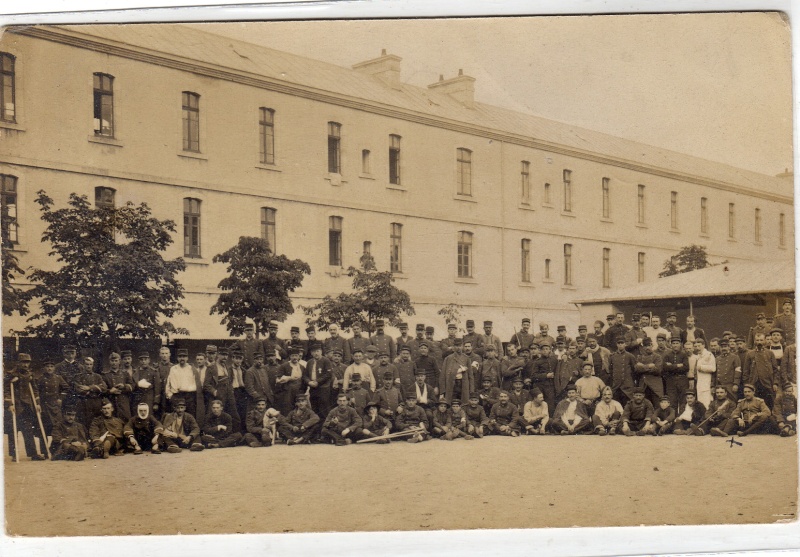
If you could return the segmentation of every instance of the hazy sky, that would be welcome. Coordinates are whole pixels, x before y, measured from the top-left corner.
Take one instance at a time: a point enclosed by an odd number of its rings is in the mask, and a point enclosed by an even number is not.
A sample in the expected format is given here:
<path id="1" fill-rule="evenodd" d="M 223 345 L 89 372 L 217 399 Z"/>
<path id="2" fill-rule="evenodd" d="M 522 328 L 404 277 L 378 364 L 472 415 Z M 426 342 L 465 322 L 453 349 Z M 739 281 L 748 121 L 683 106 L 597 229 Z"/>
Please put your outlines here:
<path id="1" fill-rule="evenodd" d="M 773 175 L 792 167 L 790 33 L 788 25 L 776 14 L 691 14 L 612 16 L 490 18 L 451 20 L 394 20 L 242 23 L 199 25 L 205 30 L 348 67 L 379 55 L 382 48 L 403 58 L 401 80 L 422 87 L 437 80 L 440 73 L 453 78 L 460 68 L 477 79 L 475 99 Z"/>

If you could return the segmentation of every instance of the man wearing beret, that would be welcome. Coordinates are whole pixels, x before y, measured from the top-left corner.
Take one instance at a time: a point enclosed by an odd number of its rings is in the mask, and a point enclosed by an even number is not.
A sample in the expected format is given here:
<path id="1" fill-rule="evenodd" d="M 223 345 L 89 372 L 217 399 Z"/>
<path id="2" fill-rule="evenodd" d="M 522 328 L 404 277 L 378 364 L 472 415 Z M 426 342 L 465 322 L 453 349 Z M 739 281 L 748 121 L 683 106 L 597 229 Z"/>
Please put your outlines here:
<path id="1" fill-rule="evenodd" d="M 121 368 L 121 356 L 125 355 L 126 358 L 130 356 L 130 351 L 125 350 L 121 354 L 117 352 L 110 352 L 108 363 L 108 367 L 103 370 L 102 376 L 108 390 L 108 395 L 114 404 L 116 413 L 121 418 L 126 421 L 131 418 L 131 395 L 133 391 L 133 380 L 132 376 Z"/>
<path id="2" fill-rule="evenodd" d="M 277 321 L 271 320 L 268 324 L 267 329 L 268 333 L 267 337 L 263 339 L 263 348 L 265 355 L 273 353 L 276 355 L 276 360 L 283 362 L 287 359 L 288 353 L 285 341 L 277 337 L 279 325 Z"/>
<path id="3" fill-rule="evenodd" d="M 46 435 L 52 435 L 53 427 L 60 422 L 63 418 L 62 408 L 64 399 L 71 391 L 70 387 L 61 375 L 55 373 L 55 363 L 52 358 L 47 358 L 43 363 L 43 368 L 42 373 L 37 383 L 38 391 L 41 399 L 42 415 L 43 424 L 45 428 Z M 76 406 L 72 403 L 73 411 Z"/>
<path id="4" fill-rule="evenodd" d="M 76 421 L 77 414 L 75 406 L 69 406 L 64 408 L 63 419 L 56 422 L 52 434 L 52 460 L 58 460 L 81 461 L 85 459 L 88 453 L 88 443 L 86 431 L 83 425 Z"/>
<path id="5" fill-rule="evenodd" d="M 4 371 L 4 404 L 6 411 L 4 417 L 4 422 L 8 440 L 9 455 L 14 456 L 17 439 L 15 439 L 12 430 L 12 413 L 16 414 L 16 423 L 18 432 L 22 434 L 27 456 L 35 461 L 46 460 L 46 457 L 37 450 L 34 438 L 38 438 L 40 447 L 44 449 L 46 441 L 42 436 L 36 415 L 36 408 L 40 402 L 34 376 L 30 368 L 32 358 L 26 353 L 18 353 L 16 367 Z M 14 405 L 11 400 L 11 391 L 12 385 L 14 390 Z"/>
<path id="6" fill-rule="evenodd" d="M 332 372 L 330 359 L 323 355 L 323 348 L 321 344 L 317 342 L 311 348 L 311 357 L 306 363 L 303 373 L 303 383 L 308 392 L 310 406 L 321 415 L 326 415 L 330 409 Z"/>
<path id="7" fill-rule="evenodd" d="M 253 364 L 253 358 L 255 353 L 261 353 L 264 357 L 264 349 L 262 341 L 255 338 L 255 326 L 251 323 L 247 323 L 244 328 L 245 338 L 238 340 L 235 345 L 243 355 L 243 365 L 244 369 L 249 369 Z"/>
<path id="8" fill-rule="evenodd" d="M 471 342 L 472 349 L 476 354 L 480 354 L 483 350 L 483 346 L 480 335 L 475 331 L 475 324 L 474 320 L 466 320 L 466 333 L 462 339 L 462 350 L 465 342 Z"/>
<path id="9" fill-rule="evenodd" d="M 370 337 L 370 343 L 376 347 L 378 351 L 386 351 L 389 355 L 390 361 L 394 360 L 396 356 L 396 346 L 394 340 L 388 335 L 386 335 L 384 331 L 385 323 L 383 319 L 379 319 L 375 321 L 376 333 Z"/>
<path id="10" fill-rule="evenodd" d="M 640 387 L 634 387 L 632 391 L 632 397 L 624 407 L 622 418 L 622 433 L 627 436 L 640 435 L 644 435 L 654 433 L 653 423 L 654 409 L 652 403 L 645 399 L 644 389 Z"/>
<path id="11" fill-rule="evenodd" d="M 534 335 L 530 331 L 531 320 L 527 317 L 522 319 L 521 324 L 521 329 L 514 334 L 510 339 L 509 344 L 513 344 L 517 346 L 518 349 L 522 347 L 529 347 L 534 341 Z M 498 356 L 502 356 L 502 349 L 498 354 Z"/>
<path id="12" fill-rule="evenodd" d="M 352 359 L 352 355 L 356 349 L 360 349 L 364 354 L 370 343 L 368 336 L 362 334 L 363 326 L 360 321 L 355 321 L 351 326 L 353 336 L 345 341 Z M 344 358 L 344 351 L 342 351 L 342 355 Z M 348 359 L 347 364 L 351 363 Z"/>
<path id="13" fill-rule="evenodd" d="M 177 355 L 178 363 L 170 370 L 165 389 L 166 398 L 170 406 L 172 398 L 176 395 L 180 396 L 186 404 L 189 414 L 205 416 L 205 405 L 203 393 L 203 385 L 198 370 L 188 364 L 188 349 L 177 349 Z"/>
<path id="14" fill-rule="evenodd" d="M 158 411 L 162 393 L 161 391 L 163 382 L 158 369 L 150 365 L 150 356 L 148 352 L 143 351 L 138 354 L 138 365 L 133 371 L 132 377 L 134 388 L 132 395 L 132 410 L 136 408 L 140 402 L 145 402 L 154 414 Z"/>
<path id="15" fill-rule="evenodd" d="M 774 327 L 779 328 L 783 330 L 786 343 L 791 344 L 796 342 L 796 326 L 795 321 L 796 317 L 793 311 L 793 300 L 790 298 L 785 298 L 782 303 L 782 308 L 783 312 L 774 317 Z"/>
<path id="16" fill-rule="evenodd" d="M 763 399 L 755 396 L 756 390 L 754 385 L 746 383 L 743 388 L 743 393 L 744 397 L 738 403 L 726 425 L 724 432 L 726 435 L 732 435 L 735 431 L 738 436 L 744 436 L 755 433 L 766 433 L 768 422 L 771 415 L 771 411 Z M 760 332 L 754 341 L 758 344 L 758 336 L 763 336 Z"/>

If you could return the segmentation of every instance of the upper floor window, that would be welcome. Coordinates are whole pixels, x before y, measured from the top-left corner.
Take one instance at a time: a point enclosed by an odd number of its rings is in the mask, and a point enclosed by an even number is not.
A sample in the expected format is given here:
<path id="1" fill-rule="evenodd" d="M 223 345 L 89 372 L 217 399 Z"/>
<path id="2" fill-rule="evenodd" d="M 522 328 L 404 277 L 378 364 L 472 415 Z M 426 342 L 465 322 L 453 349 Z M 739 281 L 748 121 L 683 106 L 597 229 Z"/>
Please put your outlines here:
<path id="1" fill-rule="evenodd" d="M 645 224 L 645 185 L 638 185 L 637 204 L 637 224 Z"/>
<path id="2" fill-rule="evenodd" d="M 638 252 L 638 282 L 645 282 L 645 252 Z"/>
<path id="3" fill-rule="evenodd" d="M 461 195 L 472 196 L 472 178 L 471 157 L 472 153 L 470 150 L 463 148 L 457 148 L 457 193 Z"/>
<path id="4" fill-rule="evenodd" d="M 276 209 L 268 207 L 263 207 L 261 210 L 261 237 L 266 240 L 269 248 L 272 254 L 276 254 Z"/>
<path id="5" fill-rule="evenodd" d="M 551 260 L 549 259 L 545 259 L 544 270 L 544 280 L 551 280 Z"/>
<path id="6" fill-rule="evenodd" d="M 708 202 L 706 197 L 702 197 L 700 211 L 701 209 L 700 220 L 700 231 L 703 235 L 708 233 Z"/>
<path id="7" fill-rule="evenodd" d="M 2 243 L 6 246 L 10 246 L 18 244 L 18 210 L 17 177 L 12 175 L 0 174 L 0 183 L 2 187 L 1 201 L 2 215 L 0 215 L 0 223 L 2 226 Z"/>
<path id="8" fill-rule="evenodd" d="M 779 247 L 785 247 L 786 243 L 785 230 L 785 213 L 780 213 L 779 218 Z"/>
<path id="9" fill-rule="evenodd" d="M 457 273 L 459 278 L 472 278 L 472 269 L 473 235 L 471 232 L 463 231 L 459 231 L 458 236 L 457 261 Z"/>
<path id="10" fill-rule="evenodd" d="M 115 207 L 115 195 L 116 191 L 112 188 L 106 187 L 95 187 L 95 205 L 97 208 L 112 209 Z"/>
<path id="11" fill-rule="evenodd" d="M 572 284 L 572 244 L 564 244 L 563 248 L 564 260 L 564 284 L 568 286 Z"/>
<path id="12" fill-rule="evenodd" d="M 370 151 L 365 148 L 362 152 L 362 173 L 367 175 L 371 173 L 370 166 L 371 168 L 370 161 Z"/>
<path id="13" fill-rule="evenodd" d="M 271 165 L 275 164 L 275 139 L 274 120 L 275 110 L 268 108 L 262 106 L 259 110 L 259 131 L 260 163 L 267 164 Z"/>
<path id="14" fill-rule="evenodd" d="M 362 255 L 365 256 L 371 256 L 371 252 L 372 242 L 370 241 L 365 241 L 363 242 L 363 246 Z"/>
<path id="15" fill-rule="evenodd" d="M 603 248 L 603 261 L 602 265 L 603 273 L 603 288 L 610 288 L 610 248 Z"/>
<path id="16" fill-rule="evenodd" d="M 184 256 L 192 258 L 201 258 L 201 238 L 200 234 L 201 230 L 201 200 L 192 198 L 184 198 L 183 202 L 184 206 Z"/>
<path id="17" fill-rule="evenodd" d="M 545 183 L 543 189 L 543 199 L 542 203 L 545 205 L 551 205 L 552 203 L 551 192 L 551 187 L 549 183 Z"/>
<path id="18" fill-rule="evenodd" d="M 0 52 L 0 121 L 11 123 L 16 123 L 15 80 L 15 57 L 7 52 Z"/>
<path id="19" fill-rule="evenodd" d="M 610 218 L 610 178 L 602 178 L 602 214 L 603 218 L 608 219 Z"/>
<path id="20" fill-rule="evenodd" d="M 564 212 L 572 212 L 572 191 L 571 170 L 566 170 L 566 168 L 563 172 L 564 194 Z"/>
<path id="21" fill-rule="evenodd" d="M 521 282 L 527 283 L 531 282 L 531 239 L 521 239 Z"/>
<path id="22" fill-rule="evenodd" d="M 192 92 L 183 91 L 182 96 L 183 128 L 183 151 L 200 152 L 200 120 L 199 101 L 200 95 Z"/>
<path id="23" fill-rule="evenodd" d="M 530 165 L 529 161 L 521 161 L 521 203 L 525 205 L 529 205 L 531 201 L 530 180 Z"/>
<path id="24" fill-rule="evenodd" d="M 398 135 L 390 135 L 389 162 L 389 180 L 390 184 L 401 185 L 400 176 L 400 145 L 401 137 Z"/>
<path id="25" fill-rule="evenodd" d="M 329 219 L 329 265 L 341 267 L 342 265 L 342 238 L 343 218 L 338 216 L 331 216 Z"/>
<path id="26" fill-rule="evenodd" d="M 390 248 L 390 268 L 391 272 L 396 273 L 402 272 L 402 224 L 396 223 L 391 223 Z"/>
<path id="27" fill-rule="evenodd" d="M 735 203 L 729 203 L 728 228 L 728 237 L 731 239 L 735 239 Z"/>
<path id="28" fill-rule="evenodd" d="M 671 194 L 670 217 L 670 225 L 672 230 L 678 230 L 678 194 L 676 191 L 672 191 Z"/>
<path id="29" fill-rule="evenodd" d="M 755 208 L 754 215 L 754 242 L 759 243 L 761 242 L 761 211 L 759 208 Z"/>
<path id="30" fill-rule="evenodd" d="M 328 122 L 328 173 L 339 174 L 341 173 L 341 124 L 334 122 Z"/>
<path id="31" fill-rule="evenodd" d="M 102 73 L 93 73 L 93 104 L 94 126 L 94 134 L 109 137 L 114 137 L 113 98 L 113 76 Z"/>

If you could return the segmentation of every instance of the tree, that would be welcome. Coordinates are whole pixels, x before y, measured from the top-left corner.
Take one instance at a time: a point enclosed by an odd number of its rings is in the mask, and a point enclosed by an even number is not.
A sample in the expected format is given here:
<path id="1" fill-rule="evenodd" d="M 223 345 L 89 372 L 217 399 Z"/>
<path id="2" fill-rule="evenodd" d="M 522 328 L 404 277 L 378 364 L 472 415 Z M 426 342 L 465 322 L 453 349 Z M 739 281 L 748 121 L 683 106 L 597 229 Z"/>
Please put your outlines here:
<path id="1" fill-rule="evenodd" d="M 299 259 L 291 260 L 283 255 L 273 255 L 266 239 L 254 237 L 240 237 L 239 242 L 233 247 L 221 254 L 214 256 L 213 262 L 227 264 L 228 276 L 217 285 L 223 292 L 211 309 L 211 314 L 217 313 L 224 316 L 220 323 L 224 323 L 232 336 L 239 336 L 244 330 L 245 323 L 249 320 L 254 323 L 257 336 L 266 331 L 269 320 L 283 321 L 294 310 L 289 294 L 301 286 L 305 275 L 309 275 L 311 271 L 308 264 Z"/>
<path id="2" fill-rule="evenodd" d="M 6 207 L 3 207 L 2 218 L 2 263 L 2 314 L 8 316 L 16 312 L 23 316 L 28 314 L 28 304 L 24 293 L 12 284 L 17 275 L 25 276 L 23 269 L 19 266 L 19 262 L 12 250 L 12 244 L 9 238 L 9 233 L 10 227 L 14 225 L 15 219 L 9 216 Z"/>
<path id="3" fill-rule="evenodd" d="M 710 264 L 708 260 L 705 246 L 700 246 L 695 244 L 683 247 L 676 255 L 670 257 L 664 264 L 664 269 L 659 275 L 659 277 L 665 277 L 687 272 L 708 267 Z"/>
<path id="4" fill-rule="evenodd" d="M 130 202 L 119 208 L 111 206 L 92 207 L 86 196 L 71 194 L 66 208 L 53 210 L 53 200 L 40 190 L 35 201 L 41 208 L 43 221 L 48 225 L 42 236 L 42 242 L 49 242 L 53 248 L 48 254 L 63 265 L 56 271 L 33 269 L 29 275 L 35 286 L 24 294 L 27 300 L 37 300 L 39 309 L 27 320 L 34 323 L 23 329 L 22 334 L 50 338 L 56 337 L 82 346 L 98 348 L 107 341 L 113 349 L 119 338 L 153 338 L 171 333 L 188 334 L 186 329 L 178 328 L 163 319 L 187 312 L 180 302 L 184 289 L 175 276 L 186 268 L 183 259 L 165 260 L 162 254 L 173 241 L 172 235 L 176 229 L 175 221 L 154 219 L 149 207 L 143 203 L 137 206 Z"/>
<path id="5" fill-rule="evenodd" d="M 378 319 L 384 319 L 394 326 L 399 325 L 401 313 L 414 316 L 415 312 L 407 293 L 393 285 L 394 275 L 387 271 L 381 272 L 376 269 L 373 258 L 365 253 L 361 258 L 361 268 L 349 267 L 347 273 L 352 279 L 352 293 L 342 293 L 335 297 L 325 296 L 321 302 L 313 306 L 301 308 L 308 317 L 305 322 L 325 331 L 331 324 L 336 323 L 346 330 L 350 328 L 355 321 L 365 322 L 367 331 L 371 332 L 373 322 Z"/>
<path id="6" fill-rule="evenodd" d="M 438 310 L 437 314 L 443 316 L 447 324 L 454 323 L 459 330 L 462 330 L 460 326 L 461 324 L 461 312 L 463 308 L 462 306 L 454 303 L 450 303 Z"/>

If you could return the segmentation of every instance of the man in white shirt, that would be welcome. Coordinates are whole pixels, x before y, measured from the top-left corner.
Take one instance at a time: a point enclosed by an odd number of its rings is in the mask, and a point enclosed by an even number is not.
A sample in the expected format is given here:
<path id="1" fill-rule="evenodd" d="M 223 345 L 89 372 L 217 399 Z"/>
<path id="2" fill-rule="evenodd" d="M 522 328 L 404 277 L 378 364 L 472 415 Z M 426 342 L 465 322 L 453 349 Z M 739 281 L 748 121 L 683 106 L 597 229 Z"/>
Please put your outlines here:
<path id="1" fill-rule="evenodd" d="M 372 367 L 363 361 L 363 353 L 361 349 L 356 349 L 352 355 L 353 359 L 353 363 L 348 366 L 344 373 L 342 389 L 346 392 L 349 388 L 349 384 L 353 373 L 359 373 L 361 377 L 362 383 L 368 381 L 370 386 L 369 389 L 372 393 L 376 390 L 377 386 L 376 380 L 372 371 Z"/>
<path id="2" fill-rule="evenodd" d="M 693 344 L 694 348 L 694 352 L 689 359 L 689 379 L 694 378 L 698 401 L 707 407 L 713 399 L 712 390 L 713 379 L 716 372 L 716 361 L 714 355 L 706 349 L 706 344 L 704 338 L 696 338 Z"/>
<path id="3" fill-rule="evenodd" d="M 665 335 L 665 339 L 670 337 L 670 333 L 666 328 L 661 327 L 660 316 L 656 315 L 653 315 L 649 326 L 643 328 L 643 330 L 652 341 L 654 347 L 658 344 L 658 335 L 661 334 Z"/>
<path id="4" fill-rule="evenodd" d="M 204 416 L 205 412 L 202 389 L 202 384 L 197 370 L 188 364 L 188 349 L 178 349 L 177 353 L 178 363 L 170 369 L 165 388 L 166 399 L 170 404 L 174 395 L 180 395 L 186 404 L 186 411 L 195 416 Z M 205 361 L 204 355 L 199 354 L 202 358 Z"/>

